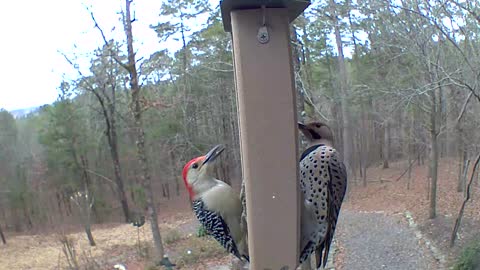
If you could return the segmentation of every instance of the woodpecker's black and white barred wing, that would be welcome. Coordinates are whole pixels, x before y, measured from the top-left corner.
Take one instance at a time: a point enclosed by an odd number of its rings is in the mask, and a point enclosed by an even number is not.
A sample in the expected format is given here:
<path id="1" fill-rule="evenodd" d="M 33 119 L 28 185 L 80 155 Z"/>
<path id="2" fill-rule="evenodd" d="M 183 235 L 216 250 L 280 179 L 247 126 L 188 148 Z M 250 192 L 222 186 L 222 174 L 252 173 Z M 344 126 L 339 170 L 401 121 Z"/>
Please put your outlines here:
<path id="1" fill-rule="evenodd" d="M 346 192 L 347 182 L 347 174 L 345 166 L 339 158 L 339 156 L 335 149 L 327 148 L 325 152 L 331 152 L 328 156 L 328 175 L 329 175 L 327 200 L 328 208 L 327 218 L 328 222 L 327 231 L 324 241 L 317 247 L 316 253 L 317 269 L 321 266 L 325 267 L 330 249 L 330 248 L 334 235 L 338 218 L 343 200 Z"/>
<path id="2" fill-rule="evenodd" d="M 201 200 L 194 200 L 192 206 L 193 210 L 196 216 L 199 221 L 205 228 L 208 234 L 210 235 L 223 246 L 226 250 L 234 255 L 242 261 L 240 254 L 232 236 L 231 236 L 229 228 L 226 223 L 220 215 L 212 211 L 209 211 Z"/>

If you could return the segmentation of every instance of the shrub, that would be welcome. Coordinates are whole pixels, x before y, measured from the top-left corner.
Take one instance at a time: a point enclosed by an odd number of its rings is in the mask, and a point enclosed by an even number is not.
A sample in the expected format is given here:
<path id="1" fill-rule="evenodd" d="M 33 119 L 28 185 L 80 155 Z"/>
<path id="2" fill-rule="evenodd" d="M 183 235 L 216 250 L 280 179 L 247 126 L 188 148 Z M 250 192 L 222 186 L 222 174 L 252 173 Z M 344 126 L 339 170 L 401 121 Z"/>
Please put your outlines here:
<path id="1" fill-rule="evenodd" d="M 164 238 L 164 242 L 167 244 L 171 244 L 176 242 L 181 239 L 181 235 L 180 232 L 174 229 L 172 229 L 165 234 Z"/>
<path id="2" fill-rule="evenodd" d="M 480 270 L 480 238 L 473 241 L 468 245 L 465 248 L 460 255 L 456 262 L 454 266 L 454 270 Z"/>
<path id="3" fill-rule="evenodd" d="M 200 225 L 197 230 L 197 237 L 203 237 L 207 236 L 207 232 L 205 228 L 203 227 L 205 226 Z"/>

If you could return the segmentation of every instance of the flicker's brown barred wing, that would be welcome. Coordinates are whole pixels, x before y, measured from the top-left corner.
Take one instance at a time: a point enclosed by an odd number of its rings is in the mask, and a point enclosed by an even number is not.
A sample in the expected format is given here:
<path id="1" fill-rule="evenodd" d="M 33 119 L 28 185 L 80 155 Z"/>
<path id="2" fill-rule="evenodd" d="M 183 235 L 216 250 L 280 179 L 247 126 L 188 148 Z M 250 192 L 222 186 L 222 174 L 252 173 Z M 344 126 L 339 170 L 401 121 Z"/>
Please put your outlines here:
<path id="1" fill-rule="evenodd" d="M 328 219 L 328 184 L 330 180 L 328 168 L 329 157 L 332 152 L 328 150 L 332 148 L 322 145 L 316 145 L 305 150 L 302 155 L 300 163 L 300 188 L 302 192 L 303 203 L 302 218 L 301 252 L 299 261 L 301 263 L 306 260 L 318 247 L 323 241 L 327 233 Z"/>
<path id="2" fill-rule="evenodd" d="M 345 166 L 339 158 L 339 156 L 335 149 L 329 148 L 325 151 L 330 152 L 328 160 L 328 172 L 329 176 L 328 187 L 328 197 L 327 195 L 328 209 L 327 219 L 328 221 L 327 232 L 323 241 L 316 250 L 317 269 L 323 264 L 323 267 L 325 267 L 330 249 L 331 243 L 333 239 L 340 210 L 346 192 L 347 178 L 347 174 Z"/>

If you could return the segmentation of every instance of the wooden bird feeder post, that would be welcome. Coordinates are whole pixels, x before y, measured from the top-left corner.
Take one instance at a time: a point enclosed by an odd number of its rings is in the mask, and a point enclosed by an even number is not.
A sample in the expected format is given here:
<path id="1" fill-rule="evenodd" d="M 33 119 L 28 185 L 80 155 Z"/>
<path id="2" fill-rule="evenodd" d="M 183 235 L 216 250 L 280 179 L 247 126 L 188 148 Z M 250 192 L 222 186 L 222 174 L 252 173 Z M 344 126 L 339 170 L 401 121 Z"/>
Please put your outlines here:
<path id="1" fill-rule="evenodd" d="M 287 0 L 222 0 L 221 5 L 224 29 L 232 33 L 239 120 L 242 166 L 246 192 L 250 263 L 250 270 L 292 270 L 296 268 L 298 259 L 299 233 L 299 192 L 297 180 L 298 165 L 297 142 L 296 99 L 290 41 L 289 25 L 310 3 L 309 1 Z"/>

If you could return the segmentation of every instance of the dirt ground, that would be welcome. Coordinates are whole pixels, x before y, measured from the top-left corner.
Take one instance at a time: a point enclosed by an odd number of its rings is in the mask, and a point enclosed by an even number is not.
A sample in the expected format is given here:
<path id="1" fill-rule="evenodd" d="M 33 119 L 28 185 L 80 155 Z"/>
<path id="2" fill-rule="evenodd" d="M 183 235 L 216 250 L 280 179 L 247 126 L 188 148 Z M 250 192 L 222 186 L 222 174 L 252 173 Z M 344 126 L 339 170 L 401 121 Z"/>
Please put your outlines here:
<path id="1" fill-rule="evenodd" d="M 415 165 L 412 169 L 410 188 L 407 190 L 408 174 L 398 180 L 399 176 L 407 169 L 407 162 L 396 162 L 390 163 L 390 169 L 383 169 L 379 166 L 368 170 L 367 175 L 368 183 L 366 188 L 359 183 L 350 183 L 350 193 L 344 204 L 344 209 L 360 212 L 373 212 L 378 211 L 390 216 L 404 216 L 405 211 L 410 211 L 426 241 L 431 241 L 447 259 L 447 265 L 451 264 L 460 251 L 467 243 L 480 235 L 480 186 L 476 183 L 472 186 L 471 199 L 467 204 L 458 237 L 454 248 L 449 248 L 450 237 L 458 212 L 463 201 L 463 193 L 457 191 L 458 164 L 456 160 L 445 159 L 440 162 L 437 197 L 437 216 L 434 220 L 428 218 L 429 203 L 428 194 L 429 187 L 427 175 L 427 166 L 419 166 Z M 346 247 L 342 247 L 343 243 L 339 242 L 340 250 L 336 265 L 341 266 L 345 257 L 345 251 Z"/>
<path id="2" fill-rule="evenodd" d="M 115 264 L 120 263 L 126 265 L 130 269 L 144 269 L 148 264 L 144 258 L 151 246 L 152 239 L 149 222 L 139 229 L 129 224 L 116 223 L 92 225 L 92 233 L 97 244 L 94 248 L 89 246 L 85 234 L 79 226 L 73 229 L 69 226 L 66 234 L 73 242 L 80 266 L 90 264 L 92 269 L 112 269 Z M 63 253 L 60 241 L 62 229 L 58 228 L 55 232 L 32 235 L 7 235 L 7 245 L 0 245 L 0 269 L 66 269 L 68 264 Z M 188 247 L 188 238 L 196 238 L 194 234 L 198 226 L 189 208 L 188 200 L 183 196 L 168 202 L 164 201 L 160 202 L 161 211 L 159 216 L 160 228 L 165 242 L 172 241 L 172 243 L 165 243 L 166 253 L 174 256 L 194 247 Z"/>
<path id="3" fill-rule="evenodd" d="M 432 220 L 428 219 L 428 186 L 426 166 L 413 166 L 410 189 L 407 189 L 407 174 L 399 180 L 395 181 L 406 169 L 406 162 L 392 162 L 390 169 L 372 168 L 368 170 L 368 185 L 365 187 L 351 179 L 349 194 L 343 208 L 356 216 L 356 213 L 381 211 L 388 216 L 402 216 L 406 210 L 412 212 L 415 221 L 419 224 L 418 228 L 449 258 L 458 253 L 459 249 L 480 231 L 480 187 L 476 184 L 472 190 L 472 198 L 465 210 L 465 214 L 456 247 L 452 249 L 448 248 L 450 234 L 464 194 L 456 192 L 458 169 L 456 162 L 452 160 L 442 160 L 439 173 L 437 211 L 437 218 Z M 177 269 L 213 269 L 217 265 L 228 265 L 233 257 L 226 255 L 212 239 L 196 237 L 197 224 L 190 210 L 186 195 L 168 201 L 164 200 L 160 202 L 160 212 L 159 219 L 166 252 L 173 262 L 178 264 Z M 93 234 L 97 243 L 97 247 L 89 247 L 84 233 L 78 227 L 76 232 L 69 232 L 68 236 L 75 242 L 75 248 L 80 265 L 94 265 L 98 269 L 112 269 L 116 263 L 122 263 L 130 270 L 156 269 L 149 267 L 148 253 L 151 237 L 148 223 L 138 230 L 130 224 L 111 223 L 93 226 Z M 60 243 L 58 233 L 48 233 L 32 235 L 12 235 L 7 232 L 8 245 L 0 245 L 0 269 L 66 269 L 67 263 Z M 340 270 L 348 253 L 345 247 L 346 242 L 338 241 L 339 251 L 335 261 Z M 138 237 L 140 237 L 140 249 L 138 243 Z M 408 226 L 404 219 L 404 225 Z"/>
<path id="4" fill-rule="evenodd" d="M 405 224 L 402 220 L 403 216 L 399 215 L 389 215 L 384 212 L 361 212 L 344 209 L 339 220 L 335 236 L 338 244 L 343 247 L 342 251 L 346 256 L 342 256 L 342 267 L 338 265 L 340 259 L 337 259 L 337 269 L 347 270 L 368 269 L 403 270 L 410 269 L 433 270 L 442 269 L 429 249 L 416 236 L 415 230 Z"/>

